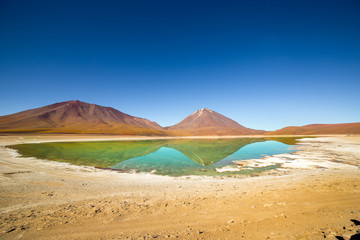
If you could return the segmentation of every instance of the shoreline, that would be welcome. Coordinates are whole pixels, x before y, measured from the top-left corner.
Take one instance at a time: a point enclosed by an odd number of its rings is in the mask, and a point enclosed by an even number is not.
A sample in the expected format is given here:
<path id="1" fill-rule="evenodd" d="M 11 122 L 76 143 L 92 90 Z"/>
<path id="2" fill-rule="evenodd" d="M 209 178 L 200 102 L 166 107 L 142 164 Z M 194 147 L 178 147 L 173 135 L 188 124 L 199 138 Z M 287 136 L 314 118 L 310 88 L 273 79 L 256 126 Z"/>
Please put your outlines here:
<path id="1" fill-rule="evenodd" d="M 346 239 L 357 232 L 356 226 L 351 226 L 350 218 L 360 220 L 360 207 L 358 203 L 360 196 L 359 172 L 360 154 L 360 136 L 341 136 L 305 139 L 298 152 L 324 159 L 320 152 L 330 152 L 336 164 L 353 167 L 337 168 L 316 167 L 308 169 L 288 169 L 284 171 L 270 171 L 266 174 L 254 177 L 224 178 L 197 176 L 173 177 L 144 174 L 121 173 L 98 169 L 42 160 L 17 158 L 15 154 L 3 146 L 11 144 L 40 141 L 69 141 L 69 136 L 0 136 L 0 164 L 1 168 L 0 197 L 0 237 L 4 239 L 22 238 L 27 239 L 67 239 L 71 238 L 86 239 L 153 239 L 195 239 L 239 239 L 240 235 L 247 239 L 319 239 L 325 235 L 329 237 L 342 236 Z"/>
<path id="2" fill-rule="evenodd" d="M 184 139 L 211 139 L 254 138 L 270 138 L 297 137 L 301 138 L 324 137 L 360 137 L 360 135 L 351 135 L 341 134 L 337 135 L 332 134 L 322 135 L 245 135 L 223 136 L 157 136 L 142 136 L 132 135 L 100 134 L 22 134 L 18 133 L 8 134 L 0 134 L 0 139 L 6 138 L 10 141 L 16 141 L 14 144 L 27 143 L 55 142 L 62 141 L 125 141 L 148 140 L 161 140 Z M 0 147 L 4 144 L 0 142 Z"/>

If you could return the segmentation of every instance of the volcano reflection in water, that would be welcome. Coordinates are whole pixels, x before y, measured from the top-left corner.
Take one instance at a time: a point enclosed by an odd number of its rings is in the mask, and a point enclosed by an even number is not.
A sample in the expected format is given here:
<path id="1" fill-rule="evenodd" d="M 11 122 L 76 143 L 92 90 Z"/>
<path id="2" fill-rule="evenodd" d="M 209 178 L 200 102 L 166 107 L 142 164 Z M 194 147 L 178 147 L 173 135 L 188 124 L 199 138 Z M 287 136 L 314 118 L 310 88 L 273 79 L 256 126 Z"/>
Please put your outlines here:
<path id="1" fill-rule="evenodd" d="M 290 152 L 289 145 L 295 145 L 296 138 L 239 138 L 237 139 L 186 139 L 164 140 L 122 141 L 75 142 L 62 142 L 14 145 L 8 147 L 15 149 L 24 157 L 33 157 L 71 163 L 77 165 L 82 165 L 121 170 L 128 171 L 133 170 L 141 172 L 154 172 L 161 175 L 179 176 L 188 175 L 217 175 L 215 168 L 231 165 L 232 161 L 263 157 L 265 155 L 271 155 Z M 256 170 L 248 170 L 240 172 L 248 174 Z M 258 169 L 255 171 L 262 171 L 270 168 Z"/>

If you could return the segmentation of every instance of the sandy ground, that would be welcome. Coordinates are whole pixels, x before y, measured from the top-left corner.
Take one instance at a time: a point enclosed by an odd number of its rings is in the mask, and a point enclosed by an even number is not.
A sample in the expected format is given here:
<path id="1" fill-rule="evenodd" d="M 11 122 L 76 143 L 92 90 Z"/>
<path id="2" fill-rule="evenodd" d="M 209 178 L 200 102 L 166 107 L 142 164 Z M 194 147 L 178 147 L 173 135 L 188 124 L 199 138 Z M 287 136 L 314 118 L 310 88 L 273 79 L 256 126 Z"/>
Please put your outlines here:
<path id="1" fill-rule="evenodd" d="M 347 136 L 325 137 L 302 139 L 297 151 L 292 154 L 274 156 L 266 161 L 281 162 L 283 168 L 270 171 L 260 176 L 235 178 L 187 177 L 174 178 L 147 174 L 129 174 L 84 167 L 72 166 L 68 164 L 30 158 L 20 158 L 15 151 L 3 147 L 9 144 L 33 142 L 95 139 L 118 139 L 118 136 L 75 136 L 57 135 L 27 136 L 15 135 L 13 136 L 0 136 L 0 239 L 325 239 L 354 239 L 360 228 L 360 208 L 360 136 Z M 264 159 L 253 159 L 248 164 L 253 166 L 264 163 Z"/>

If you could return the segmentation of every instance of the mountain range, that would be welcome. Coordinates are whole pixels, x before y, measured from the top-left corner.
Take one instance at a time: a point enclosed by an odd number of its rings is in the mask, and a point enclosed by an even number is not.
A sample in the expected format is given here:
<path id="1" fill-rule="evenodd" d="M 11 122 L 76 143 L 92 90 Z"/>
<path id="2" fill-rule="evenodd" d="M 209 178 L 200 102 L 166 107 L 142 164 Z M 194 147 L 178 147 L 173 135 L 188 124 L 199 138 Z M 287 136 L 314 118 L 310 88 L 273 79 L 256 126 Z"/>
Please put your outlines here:
<path id="1" fill-rule="evenodd" d="M 300 135 L 323 134 L 360 134 L 360 123 L 330 124 L 315 124 L 298 127 L 286 127 L 282 129 L 270 132 L 246 128 L 233 120 L 222 115 L 212 110 L 205 108 L 196 111 L 180 122 L 172 126 L 163 127 L 156 123 L 147 119 L 129 115 L 110 107 L 105 107 L 74 100 L 54 104 L 9 115 L 0 116 L 0 132 L 7 133 L 88 133 L 134 135 L 181 136 L 199 136 L 248 135 Z"/>

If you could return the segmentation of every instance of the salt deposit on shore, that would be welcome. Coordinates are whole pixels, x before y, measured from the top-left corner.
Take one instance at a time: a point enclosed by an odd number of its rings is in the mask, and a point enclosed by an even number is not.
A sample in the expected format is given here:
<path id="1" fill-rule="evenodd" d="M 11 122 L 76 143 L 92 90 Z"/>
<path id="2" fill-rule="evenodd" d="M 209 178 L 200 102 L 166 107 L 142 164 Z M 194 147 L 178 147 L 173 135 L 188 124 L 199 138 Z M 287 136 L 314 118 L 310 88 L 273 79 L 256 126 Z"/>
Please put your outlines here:
<path id="1" fill-rule="evenodd" d="M 299 145 L 294 148 L 294 152 L 290 154 L 280 154 L 272 156 L 267 156 L 260 159 L 254 159 L 234 161 L 234 165 L 226 166 L 215 170 L 219 172 L 232 172 L 280 165 L 277 170 L 292 169 L 311 169 L 316 168 L 352 170 L 356 170 L 360 164 L 356 155 L 359 151 L 359 145 L 353 143 L 348 141 L 342 141 L 341 146 L 331 138 L 322 137 L 324 138 L 316 138 L 316 140 L 312 138 L 304 138 L 299 140 Z M 339 154 L 341 152 L 347 156 Z"/>

